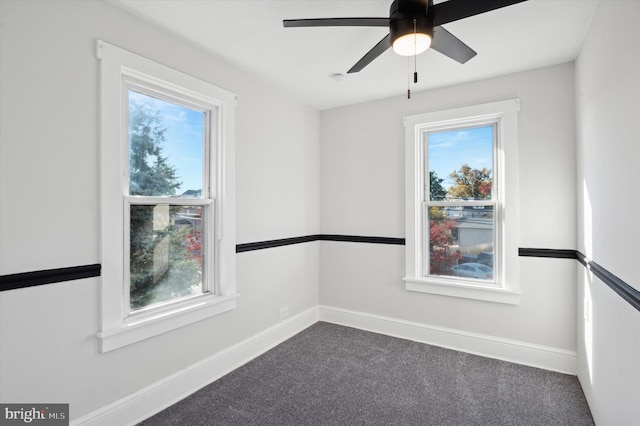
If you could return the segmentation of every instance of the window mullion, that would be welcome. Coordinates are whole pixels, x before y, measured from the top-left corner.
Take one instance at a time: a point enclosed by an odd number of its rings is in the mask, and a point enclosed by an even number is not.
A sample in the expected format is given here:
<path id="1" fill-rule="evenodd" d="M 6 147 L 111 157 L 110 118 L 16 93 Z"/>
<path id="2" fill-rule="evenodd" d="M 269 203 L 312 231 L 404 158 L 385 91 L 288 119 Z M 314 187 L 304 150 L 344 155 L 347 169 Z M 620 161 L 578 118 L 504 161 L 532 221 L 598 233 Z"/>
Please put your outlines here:
<path id="1" fill-rule="evenodd" d="M 471 207 L 478 206 L 497 206 L 497 199 L 484 199 L 482 200 L 470 200 L 432 201 L 424 201 L 424 204 L 434 207 L 446 207 L 467 206 Z"/>
<path id="2" fill-rule="evenodd" d="M 180 197 L 160 197 L 138 196 L 123 196 L 127 205 L 151 205 L 164 204 L 181 206 L 190 205 L 209 205 L 213 204 L 213 200 L 211 199 L 194 198 Z"/>

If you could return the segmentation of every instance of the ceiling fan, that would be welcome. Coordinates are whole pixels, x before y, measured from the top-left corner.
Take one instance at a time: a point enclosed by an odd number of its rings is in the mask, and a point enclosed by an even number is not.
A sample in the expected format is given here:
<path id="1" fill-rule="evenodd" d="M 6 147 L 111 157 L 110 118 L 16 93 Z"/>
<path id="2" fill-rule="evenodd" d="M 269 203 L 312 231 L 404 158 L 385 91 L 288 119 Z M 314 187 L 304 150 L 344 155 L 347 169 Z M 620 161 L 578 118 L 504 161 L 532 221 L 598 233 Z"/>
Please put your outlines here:
<path id="1" fill-rule="evenodd" d="M 351 18 L 328 18 L 283 20 L 285 28 L 298 27 L 357 26 L 368 27 L 389 27 L 389 33 L 358 61 L 347 73 L 354 73 L 360 71 L 384 52 L 390 47 L 398 54 L 404 56 L 414 56 L 425 51 L 430 47 L 439 52 L 462 64 L 478 54 L 463 42 L 441 26 L 443 25 L 458 20 L 522 2 L 527 0 L 449 0 L 434 5 L 432 0 L 394 0 L 391 5 L 389 17 Z M 417 83 L 417 72 L 413 76 Z"/>

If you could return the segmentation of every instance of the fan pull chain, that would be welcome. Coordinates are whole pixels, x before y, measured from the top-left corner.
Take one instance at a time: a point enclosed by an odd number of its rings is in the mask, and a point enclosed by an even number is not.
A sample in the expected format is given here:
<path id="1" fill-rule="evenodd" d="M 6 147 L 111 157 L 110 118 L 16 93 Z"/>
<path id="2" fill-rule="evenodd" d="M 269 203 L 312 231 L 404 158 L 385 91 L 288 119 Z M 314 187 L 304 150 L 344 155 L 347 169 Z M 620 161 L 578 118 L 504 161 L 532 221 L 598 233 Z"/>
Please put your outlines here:
<path id="1" fill-rule="evenodd" d="M 413 83 L 417 84 L 418 80 L 417 65 L 417 19 L 413 19 L 414 33 L 414 53 L 413 58 L 414 62 Z M 408 73 L 407 88 L 407 99 L 411 99 L 411 92 L 410 88 L 411 80 L 410 82 L 411 70 L 411 66 L 410 60 L 411 56 L 407 56 L 407 69 Z"/>
<path id="2" fill-rule="evenodd" d="M 410 99 L 411 97 L 410 84 L 410 58 L 411 57 L 407 56 L 407 68 L 408 72 L 407 85 L 407 99 Z"/>
<path id="3" fill-rule="evenodd" d="M 418 83 L 417 62 L 417 21 L 414 17 L 413 21 L 414 27 L 414 84 Z"/>

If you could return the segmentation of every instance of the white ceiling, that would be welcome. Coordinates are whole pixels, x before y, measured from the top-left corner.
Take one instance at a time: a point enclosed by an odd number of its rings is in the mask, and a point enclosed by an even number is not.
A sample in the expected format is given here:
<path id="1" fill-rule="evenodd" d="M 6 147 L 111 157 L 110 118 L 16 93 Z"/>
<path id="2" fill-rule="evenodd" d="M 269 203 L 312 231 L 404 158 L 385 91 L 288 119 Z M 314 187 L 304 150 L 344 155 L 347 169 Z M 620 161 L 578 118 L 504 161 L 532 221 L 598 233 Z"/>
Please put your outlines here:
<path id="1" fill-rule="evenodd" d="M 106 0 L 112 4 L 163 28 L 227 61 L 258 74 L 292 95 L 321 110 L 371 100 L 406 94 L 408 79 L 407 58 L 397 55 L 390 49 L 358 73 L 346 75 L 346 71 L 388 33 L 387 28 L 343 27 L 305 28 L 283 28 L 282 19 L 342 17 L 388 17 L 391 0 Z M 479 53 L 464 66 L 432 50 L 417 57 L 419 83 L 411 87 L 412 93 L 419 91 L 572 61 L 578 54 L 598 4 L 599 0 L 530 0 L 525 2 L 444 25 L 451 32 Z M 345 74 L 344 81 L 336 82 L 331 76 L 337 73 Z"/>

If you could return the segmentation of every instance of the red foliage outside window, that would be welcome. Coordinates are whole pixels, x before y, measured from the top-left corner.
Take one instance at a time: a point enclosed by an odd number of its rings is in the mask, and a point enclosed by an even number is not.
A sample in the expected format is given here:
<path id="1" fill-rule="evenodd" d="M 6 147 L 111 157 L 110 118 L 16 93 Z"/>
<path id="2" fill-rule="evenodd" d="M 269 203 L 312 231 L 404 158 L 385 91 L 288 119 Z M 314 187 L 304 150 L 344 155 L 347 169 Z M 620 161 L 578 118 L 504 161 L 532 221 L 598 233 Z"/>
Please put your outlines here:
<path id="1" fill-rule="evenodd" d="M 450 248 L 453 244 L 453 234 L 452 232 L 456 225 L 456 221 L 452 219 L 440 219 L 436 220 L 432 219 L 429 221 L 430 241 L 429 239 L 430 254 L 430 274 L 437 275 L 448 275 L 452 266 L 456 264 L 458 260 L 462 258 L 462 253 L 458 250 L 451 250 Z"/>
<path id="2" fill-rule="evenodd" d="M 201 232 L 197 230 L 194 230 L 186 236 L 187 240 L 186 247 L 189 253 L 189 258 L 196 260 L 199 264 L 202 260 L 202 251 Z"/>

